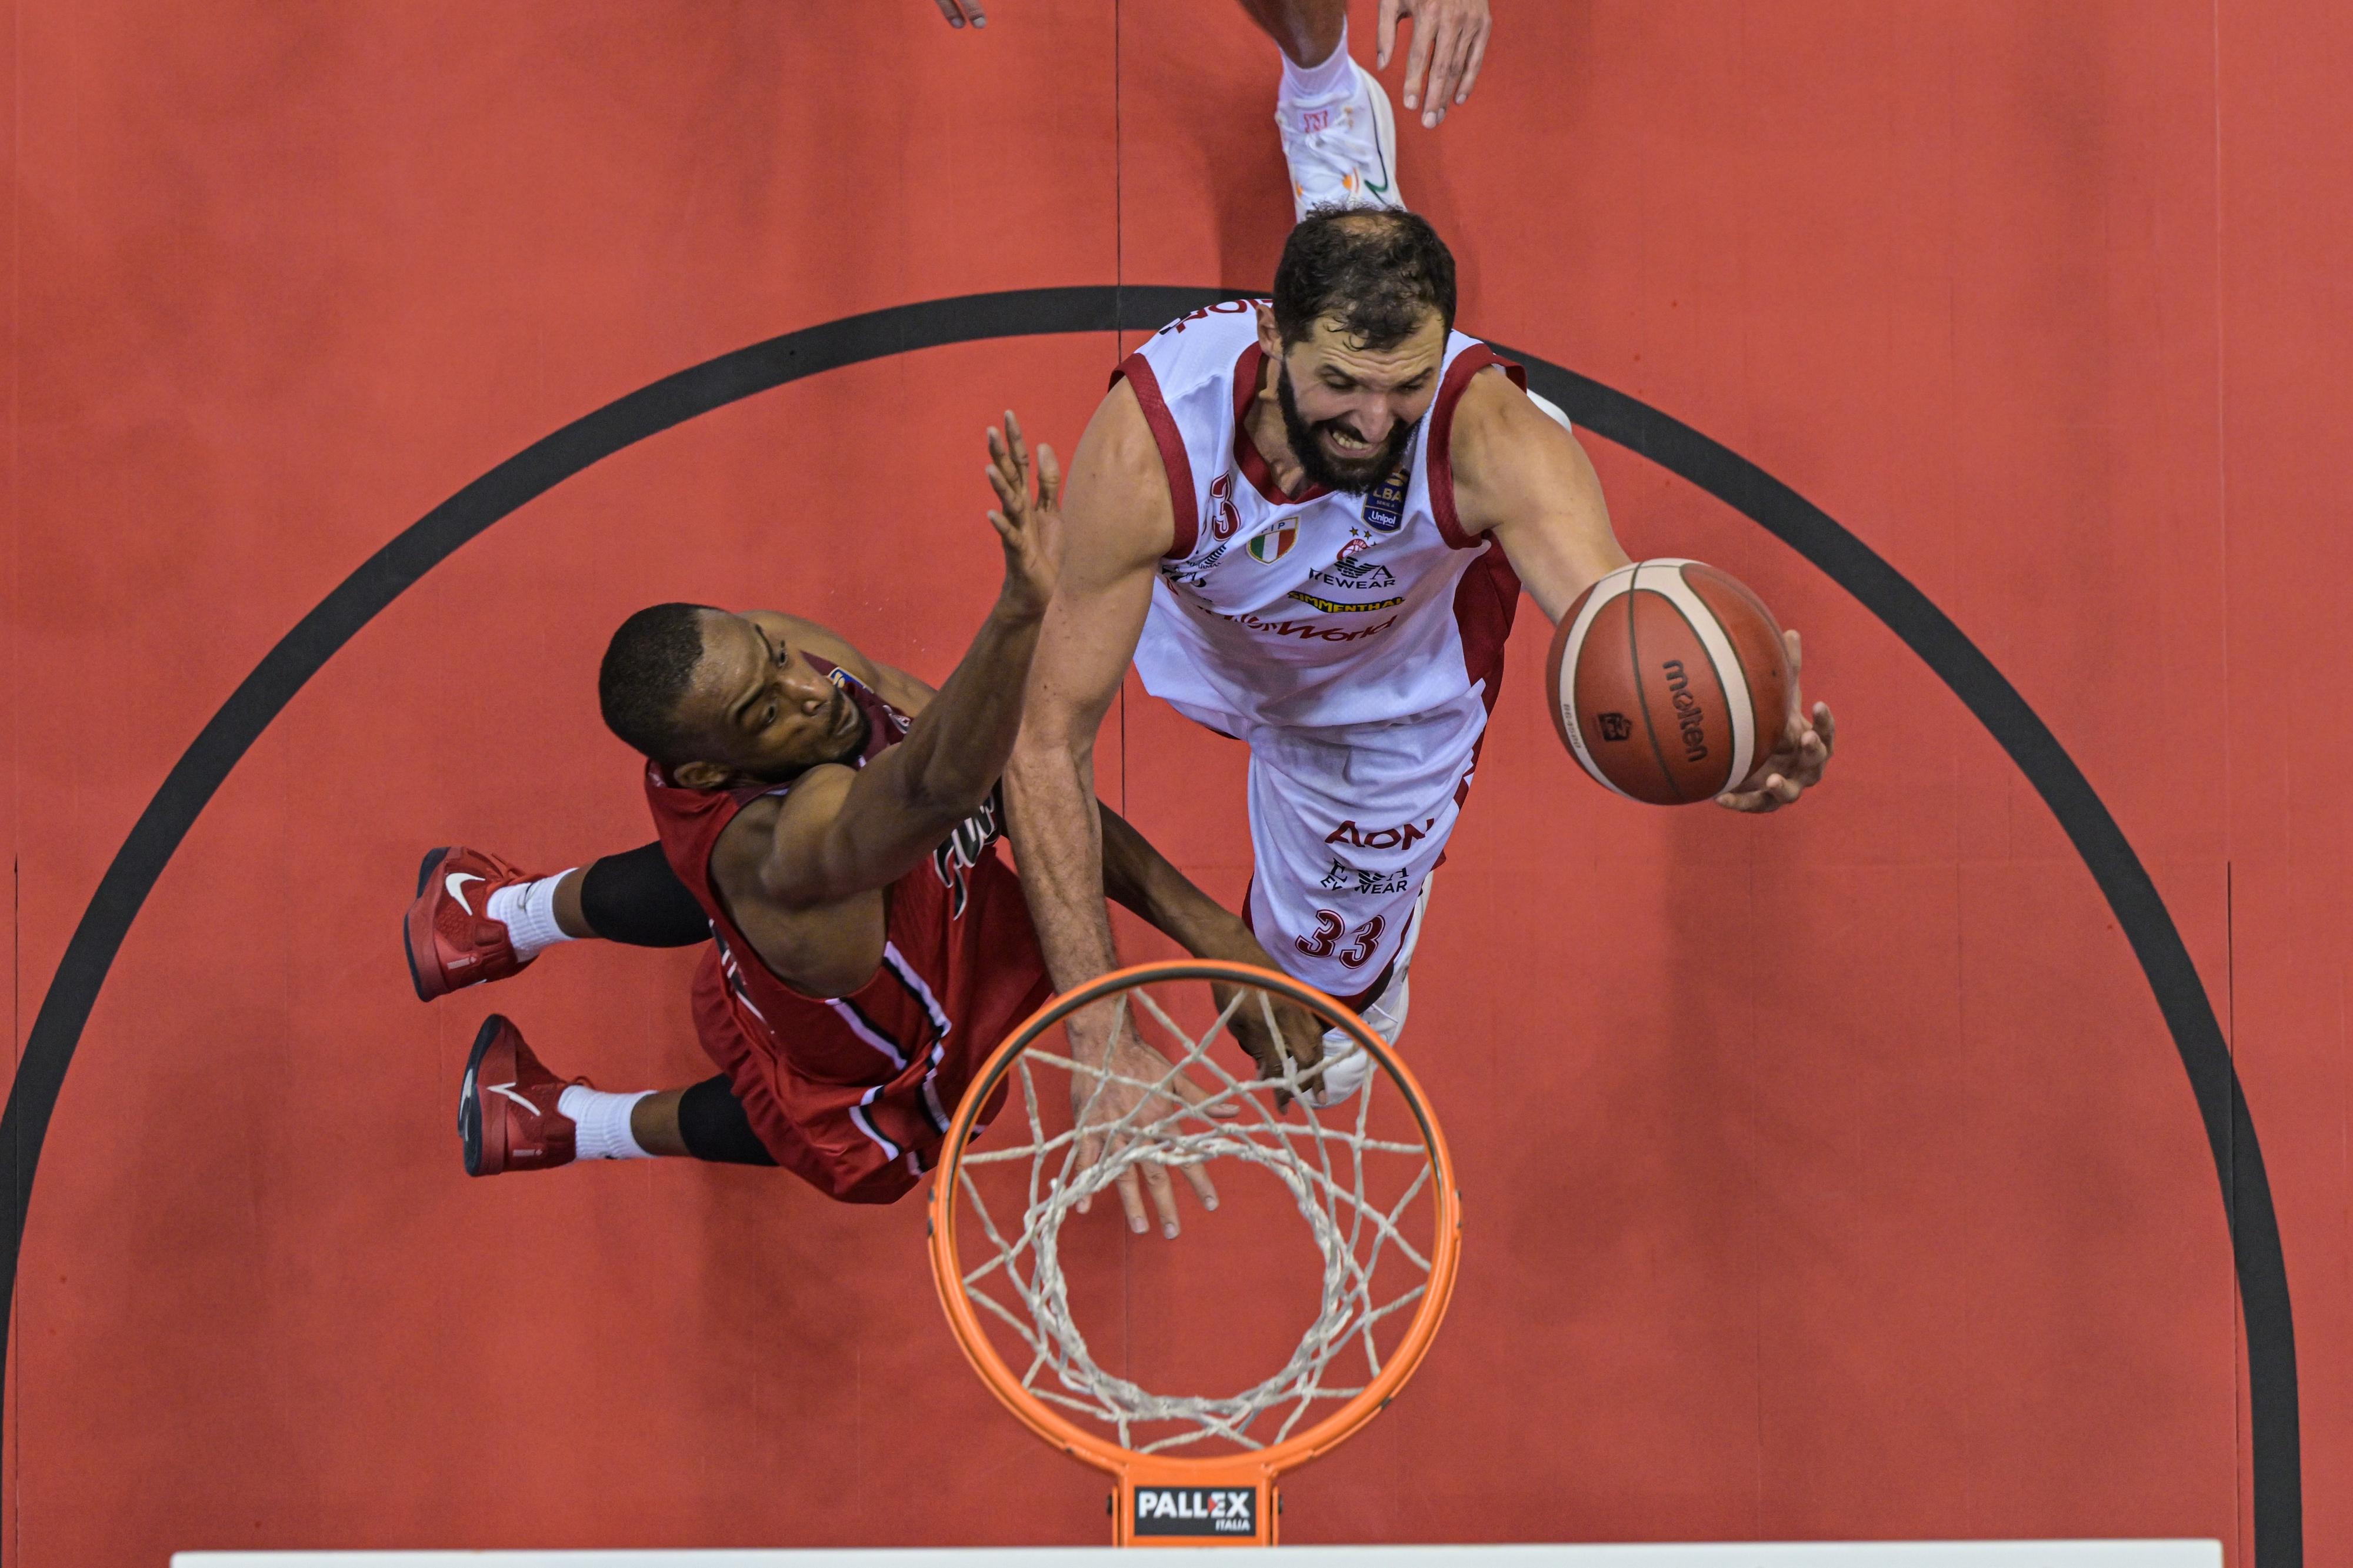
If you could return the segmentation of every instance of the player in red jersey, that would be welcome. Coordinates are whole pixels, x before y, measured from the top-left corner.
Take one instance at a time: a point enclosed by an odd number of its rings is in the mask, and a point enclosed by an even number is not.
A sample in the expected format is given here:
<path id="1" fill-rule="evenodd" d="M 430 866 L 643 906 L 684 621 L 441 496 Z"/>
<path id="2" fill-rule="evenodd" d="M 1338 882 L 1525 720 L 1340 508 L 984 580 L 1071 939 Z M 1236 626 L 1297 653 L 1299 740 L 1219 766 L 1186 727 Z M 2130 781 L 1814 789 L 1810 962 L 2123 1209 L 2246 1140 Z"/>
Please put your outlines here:
<path id="1" fill-rule="evenodd" d="M 511 1021 L 493 1015 L 479 1032 L 461 1088 L 459 1124 L 469 1173 L 554 1167 L 577 1158 L 671 1154 L 785 1165 L 838 1199 L 886 1203 L 904 1194 L 934 1161 L 950 1113 L 985 1055 L 1052 992 L 1016 878 L 993 849 L 1004 826 L 996 786 L 1019 723 L 1022 689 L 1055 574 L 1060 476 L 1050 449 L 1039 449 L 1037 499 L 1018 424 L 1008 415 L 1004 437 L 989 436 L 1007 574 L 998 600 L 954 674 L 937 693 L 797 616 L 667 604 L 631 616 L 608 647 L 599 685 L 607 724 L 648 757 L 646 786 L 667 879 L 641 851 L 555 877 L 532 879 L 479 851 L 439 850 L 427 857 L 404 938 L 420 996 L 513 973 L 554 938 L 601 933 L 591 910 L 605 904 L 613 936 L 660 945 L 712 938 L 693 988 L 697 1032 L 723 1077 L 682 1090 L 611 1095 L 561 1079 L 539 1062 Z M 1208 899 L 1108 809 L 1103 815 L 1115 896 L 1197 954 L 1270 963 L 1240 919 Z M 1176 1234 L 1173 1190 L 1155 1170 L 1164 1231 Z M 1204 1202 L 1215 1203 L 1207 1177 L 1187 1169 Z M 1271 1041 L 1244 1040 L 1264 1062 Z"/>

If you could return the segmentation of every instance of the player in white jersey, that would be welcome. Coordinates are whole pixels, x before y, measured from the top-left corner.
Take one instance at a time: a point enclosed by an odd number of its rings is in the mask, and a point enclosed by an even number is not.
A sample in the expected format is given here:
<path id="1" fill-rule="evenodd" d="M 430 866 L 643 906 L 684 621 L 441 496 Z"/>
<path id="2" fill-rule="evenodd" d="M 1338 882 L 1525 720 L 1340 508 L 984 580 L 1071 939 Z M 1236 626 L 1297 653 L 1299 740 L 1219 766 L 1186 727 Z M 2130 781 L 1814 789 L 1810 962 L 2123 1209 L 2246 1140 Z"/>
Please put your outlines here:
<path id="1" fill-rule="evenodd" d="M 1065 559 L 1036 659 L 1020 740 L 1007 775 L 1025 890 L 1052 978 L 1066 990 L 1113 966 L 1092 800 L 1092 742 L 1131 656 L 1148 689 L 1201 723 L 1248 742 L 1254 872 L 1248 911 L 1259 939 L 1286 970 L 1353 1003 L 1392 1040 L 1405 1020 L 1409 965 L 1436 866 L 1467 792 L 1522 587 L 1555 622 L 1587 586 L 1624 564 L 1592 467 L 1566 422 L 1527 395 L 1519 370 L 1453 330 L 1452 257 L 1427 221 L 1409 212 L 1331 209 L 1310 215 L 1286 243 L 1271 300 L 1217 306 L 1170 324 L 1124 363 L 1080 443 L 1069 484 Z M 1806 715 L 1796 693 L 1778 750 L 1725 804 L 1749 812 L 1778 809 L 1820 780 L 1834 732 L 1826 706 Z M 1369 1068 L 1335 1033 L 1324 1041 L 1324 1099 L 1352 1093 Z M 1082 1052 L 1142 1050 L 1095 1018 L 1073 1031 Z M 1140 1194 L 1122 1192 L 1133 1227 L 1145 1228 Z M 1166 1177 L 1147 1167 L 1155 1201 L 1174 1204 Z"/>

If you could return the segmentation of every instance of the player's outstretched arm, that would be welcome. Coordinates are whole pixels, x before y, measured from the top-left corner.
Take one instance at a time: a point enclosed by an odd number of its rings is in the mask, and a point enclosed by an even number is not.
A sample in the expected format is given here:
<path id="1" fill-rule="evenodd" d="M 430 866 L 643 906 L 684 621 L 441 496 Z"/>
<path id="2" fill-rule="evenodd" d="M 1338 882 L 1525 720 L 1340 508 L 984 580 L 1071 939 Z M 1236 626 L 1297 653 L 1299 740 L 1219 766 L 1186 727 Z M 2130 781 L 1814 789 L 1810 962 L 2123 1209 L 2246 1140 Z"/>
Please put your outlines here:
<path id="1" fill-rule="evenodd" d="M 1631 563 L 1616 539 L 1598 476 L 1577 438 L 1502 374 L 1491 372 L 1475 376 L 1462 393 L 1454 416 L 1451 442 L 1457 513 L 1464 531 L 1474 535 L 1492 533 L 1547 619 L 1556 623 L 1577 596 L 1606 574 Z"/>
<path id="2" fill-rule="evenodd" d="M 1161 459 L 1134 391 L 1123 381 L 1104 398 L 1082 437 L 1072 463 L 1057 595 L 1047 615 L 1030 679 L 1025 718 L 1006 777 L 1008 807 L 1016 832 L 1021 881 L 1043 954 L 1058 989 L 1069 990 L 1114 967 L 1115 958 L 1105 907 L 1100 823 L 1092 785 L 1095 736 L 1134 653 L 1148 606 L 1155 563 L 1173 541 L 1175 522 Z"/>
<path id="3" fill-rule="evenodd" d="M 1482 374 L 1465 389 L 1456 412 L 1451 439 L 1457 511 L 1466 532 L 1493 533 L 1547 619 L 1556 624 L 1580 594 L 1607 574 L 1631 563 L 1614 535 L 1598 477 L 1577 437 L 1500 374 Z M 1796 631 L 1784 632 L 1792 668 L 1791 706 L 1780 745 L 1741 788 L 1718 798 L 1729 809 L 1764 813 L 1791 803 L 1822 777 L 1835 730 L 1828 705 L 1817 703 L 1809 714 L 1795 685 L 1801 647 Z"/>
<path id="4" fill-rule="evenodd" d="M 1066 991 L 1112 969 L 1116 960 L 1105 905 L 1102 819 L 1092 791 L 1094 738 L 1135 647 L 1145 616 L 1156 562 L 1173 542 L 1175 526 L 1165 468 L 1133 389 L 1122 381 L 1101 403 L 1074 456 L 1057 592 L 1041 635 L 1020 734 L 1005 780 L 1022 886 L 1043 956 L 1058 989 Z M 1106 1138 L 1087 1129 L 1116 1127 L 1142 1097 L 1118 1079 L 1157 1080 L 1167 1064 L 1128 1030 L 1113 1031 L 1114 1005 L 1107 1005 L 1072 1016 L 1066 1025 L 1073 1053 L 1083 1063 L 1106 1065 L 1116 1077 L 1105 1081 L 1072 1073 L 1073 1100 L 1082 1122 L 1079 1155 L 1082 1169 L 1103 1156 Z M 1172 1184 L 1166 1165 L 1149 1160 L 1123 1169 L 1114 1184 L 1132 1232 L 1147 1230 L 1144 1193 L 1148 1189 L 1166 1237 L 1180 1231 Z M 1214 1192 L 1198 1163 L 1182 1171 L 1205 1205 L 1214 1205 Z M 1169 1090 L 1197 1104 L 1204 1091 L 1179 1074 Z"/>
<path id="5" fill-rule="evenodd" d="M 1050 447 L 1038 451 L 1038 495 L 1030 496 L 1030 456 L 1016 418 L 1008 413 L 1003 437 L 991 430 L 988 477 L 1003 509 L 988 515 L 1004 548 L 1005 574 L 1000 594 L 962 660 L 901 742 L 861 770 L 818 768 L 786 797 L 759 874 L 764 893 L 786 908 L 813 908 L 886 885 L 926 858 L 948 832 L 980 806 L 1003 772 L 1020 724 L 1022 696 L 1054 586 L 1059 542 L 1059 468 Z"/>

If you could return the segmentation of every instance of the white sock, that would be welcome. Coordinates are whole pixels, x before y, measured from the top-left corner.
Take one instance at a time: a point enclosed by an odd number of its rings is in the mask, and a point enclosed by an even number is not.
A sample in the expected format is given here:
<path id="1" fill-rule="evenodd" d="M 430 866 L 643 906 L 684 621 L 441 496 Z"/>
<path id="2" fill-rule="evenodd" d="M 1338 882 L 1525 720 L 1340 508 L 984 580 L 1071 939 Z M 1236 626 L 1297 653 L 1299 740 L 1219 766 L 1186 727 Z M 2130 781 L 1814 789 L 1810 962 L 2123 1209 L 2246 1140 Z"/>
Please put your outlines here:
<path id="1" fill-rule="evenodd" d="M 569 871 L 527 882 L 511 885 L 493 891 L 484 907 L 487 917 L 507 925 L 510 942 L 520 960 L 528 960 L 547 947 L 574 939 L 562 930 L 555 917 L 554 901 L 557 886 Z"/>
<path id="2" fill-rule="evenodd" d="M 575 1122 L 575 1156 L 577 1160 L 651 1158 L 651 1154 L 638 1143 L 631 1129 L 631 1115 L 636 1104 L 654 1091 L 629 1093 L 606 1093 L 575 1084 L 562 1090 L 557 1109 Z"/>
<path id="3" fill-rule="evenodd" d="M 1350 58 L 1345 20 L 1336 47 L 1324 60 L 1313 67 L 1302 68 L 1284 54 L 1282 81 L 1279 96 L 1282 101 L 1293 103 L 1313 102 L 1355 90 L 1356 79 Z"/>

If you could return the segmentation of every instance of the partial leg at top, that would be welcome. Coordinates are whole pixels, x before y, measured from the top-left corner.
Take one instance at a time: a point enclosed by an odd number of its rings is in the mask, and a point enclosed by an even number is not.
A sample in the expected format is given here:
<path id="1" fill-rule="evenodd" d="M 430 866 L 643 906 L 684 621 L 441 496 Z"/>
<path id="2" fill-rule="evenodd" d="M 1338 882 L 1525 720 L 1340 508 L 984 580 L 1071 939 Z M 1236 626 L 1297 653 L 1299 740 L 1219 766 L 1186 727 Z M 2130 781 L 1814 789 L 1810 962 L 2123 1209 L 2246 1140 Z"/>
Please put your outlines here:
<path id="1" fill-rule="evenodd" d="M 1311 68 L 1327 61 L 1342 42 L 1346 24 L 1346 0 L 1241 0 L 1242 8 L 1276 43 L 1290 62 L 1303 68 Z"/>

